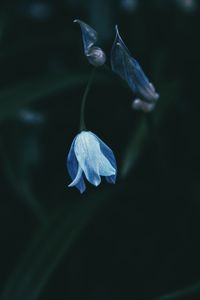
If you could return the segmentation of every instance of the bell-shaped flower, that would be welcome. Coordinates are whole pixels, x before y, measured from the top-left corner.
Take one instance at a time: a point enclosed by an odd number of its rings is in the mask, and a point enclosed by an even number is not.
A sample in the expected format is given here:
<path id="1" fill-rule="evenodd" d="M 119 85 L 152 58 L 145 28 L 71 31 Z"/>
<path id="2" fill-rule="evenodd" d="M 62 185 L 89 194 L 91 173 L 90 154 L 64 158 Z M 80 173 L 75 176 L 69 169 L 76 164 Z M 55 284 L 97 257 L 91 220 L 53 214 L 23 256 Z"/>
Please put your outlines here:
<path id="1" fill-rule="evenodd" d="M 116 161 L 113 153 L 111 149 L 100 139 L 96 135 L 89 131 L 83 131 L 75 137 L 73 141 L 68 155 L 67 162 L 67 167 L 72 181 L 69 185 L 69 187 L 77 187 L 82 194 L 86 190 L 85 182 L 85 178 L 92 184 L 96 186 L 100 184 L 101 180 L 101 176 L 105 177 L 108 183 L 115 183 L 117 171 Z"/>
<path id="2" fill-rule="evenodd" d="M 87 24 L 80 20 L 74 20 L 74 22 L 79 24 L 81 28 L 82 34 L 83 44 L 84 48 L 84 52 L 88 60 L 92 65 L 96 67 L 100 66 L 104 64 L 106 60 L 106 56 L 104 51 L 100 48 L 96 46 L 94 46 L 96 43 L 98 39 L 97 34 L 97 32 Z"/>
<path id="3" fill-rule="evenodd" d="M 143 100 L 151 103 L 156 101 L 159 97 L 159 94 L 155 90 L 154 86 L 149 81 L 139 64 L 131 55 L 129 51 L 125 45 L 119 33 L 117 25 L 116 27 L 116 35 L 115 40 L 112 47 L 111 54 L 111 66 L 113 71 L 117 73 L 120 77 L 126 81 L 133 92 L 135 94 L 140 98 L 144 99 Z"/>

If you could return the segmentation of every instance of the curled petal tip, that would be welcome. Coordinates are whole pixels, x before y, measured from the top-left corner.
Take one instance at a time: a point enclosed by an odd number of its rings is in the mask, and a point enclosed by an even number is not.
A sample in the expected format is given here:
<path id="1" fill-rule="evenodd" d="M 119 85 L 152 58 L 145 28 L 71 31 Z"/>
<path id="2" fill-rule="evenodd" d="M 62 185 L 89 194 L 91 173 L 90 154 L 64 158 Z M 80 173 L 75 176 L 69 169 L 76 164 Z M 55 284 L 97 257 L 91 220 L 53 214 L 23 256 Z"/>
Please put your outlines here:
<path id="1" fill-rule="evenodd" d="M 73 23 L 79 23 L 77 24 L 81 25 L 82 21 L 78 19 L 73 20 Z"/>
<path id="2" fill-rule="evenodd" d="M 155 88 L 153 84 L 150 82 L 149 81 L 149 86 L 150 86 L 153 92 L 155 92 Z"/>
<path id="3" fill-rule="evenodd" d="M 69 185 L 69 187 L 76 186 L 79 182 L 81 179 L 82 175 L 82 171 L 80 167 L 79 165 L 76 176 L 73 180 Z"/>
<path id="4" fill-rule="evenodd" d="M 123 49 L 122 45 L 118 42 L 117 41 L 116 46 L 117 46 L 123 50 Z"/>
<path id="5" fill-rule="evenodd" d="M 155 94 L 155 100 L 158 100 L 160 96 L 160 94 L 156 93 Z"/>
<path id="6" fill-rule="evenodd" d="M 101 182 L 101 179 L 97 180 L 93 180 L 92 184 L 97 187 Z"/>
<path id="7" fill-rule="evenodd" d="M 155 102 L 153 103 L 148 103 L 138 98 L 139 99 L 135 99 L 132 104 L 132 108 L 136 110 L 145 112 L 146 113 L 152 112 L 155 108 L 156 104 Z"/>
<path id="8" fill-rule="evenodd" d="M 74 18 L 73 23 L 80 23 L 78 24 L 85 23 L 79 19 L 75 19 Z"/>
<path id="9" fill-rule="evenodd" d="M 160 96 L 156 91 L 154 86 L 150 81 L 149 84 L 150 88 L 154 94 L 154 99 L 155 101 L 158 100 L 158 99 Z"/>

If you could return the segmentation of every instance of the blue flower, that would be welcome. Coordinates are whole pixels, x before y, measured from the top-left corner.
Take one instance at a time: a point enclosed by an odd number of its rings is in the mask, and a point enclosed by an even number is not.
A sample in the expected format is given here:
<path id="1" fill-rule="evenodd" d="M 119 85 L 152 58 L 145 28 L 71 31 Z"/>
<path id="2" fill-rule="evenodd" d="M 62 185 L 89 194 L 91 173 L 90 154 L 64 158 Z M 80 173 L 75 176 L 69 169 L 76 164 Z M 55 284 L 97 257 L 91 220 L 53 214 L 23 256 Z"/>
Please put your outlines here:
<path id="1" fill-rule="evenodd" d="M 76 186 L 82 194 L 86 190 L 85 181 L 84 183 L 85 178 L 92 184 L 96 186 L 100 184 L 101 180 L 101 176 L 105 176 L 107 182 L 111 183 L 115 183 L 117 171 L 116 162 L 114 155 L 111 149 L 100 139 L 96 135 L 89 131 L 83 131 L 74 138 L 68 156 L 67 161 L 67 165 L 68 171 L 72 180 L 68 187 Z"/>
<path id="2" fill-rule="evenodd" d="M 119 34 L 118 28 L 116 25 L 116 36 L 111 52 L 111 62 L 112 70 L 117 73 L 120 77 L 126 81 L 133 92 L 135 94 L 143 99 L 143 100 L 151 103 L 156 101 L 159 97 L 159 94 L 155 90 L 154 86 L 149 81 L 139 64 L 131 55 Z"/>
<path id="3" fill-rule="evenodd" d="M 103 50 L 100 48 L 96 46 L 94 46 L 98 40 L 97 33 L 94 29 L 84 22 L 80 20 L 74 20 L 74 22 L 79 24 L 81 28 L 82 34 L 83 44 L 84 48 L 84 52 L 88 60 L 93 66 L 97 67 L 101 66 L 105 63 L 106 59 L 106 56 Z"/>

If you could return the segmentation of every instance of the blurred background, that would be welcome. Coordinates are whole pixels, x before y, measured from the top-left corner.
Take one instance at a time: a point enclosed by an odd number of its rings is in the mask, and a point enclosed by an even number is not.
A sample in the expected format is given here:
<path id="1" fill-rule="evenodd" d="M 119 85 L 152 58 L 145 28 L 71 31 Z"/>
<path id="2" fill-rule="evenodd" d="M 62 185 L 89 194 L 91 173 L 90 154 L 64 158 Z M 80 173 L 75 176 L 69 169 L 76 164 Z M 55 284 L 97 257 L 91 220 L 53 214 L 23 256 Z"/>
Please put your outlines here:
<path id="1" fill-rule="evenodd" d="M 199 236 L 200 228 L 199 117 L 200 105 L 199 92 L 200 46 L 199 39 L 200 17 L 200 4 L 198 0 L 47 0 L 2 0 L 0 4 L 0 188 L 0 237 L 1 241 L 0 270 L 0 300 L 103 299 L 138 299 L 200 299 L 200 252 Z M 114 25 L 118 24 L 122 38 L 133 55 L 140 63 L 160 94 L 160 98 L 154 111 L 149 114 L 132 110 L 133 95 L 124 81 L 108 70 L 99 67 L 88 97 L 86 115 L 87 128 L 97 134 L 115 153 L 118 165 L 118 176 L 116 185 L 109 185 L 103 180 L 98 189 L 87 183 L 87 190 L 82 196 L 77 189 L 66 187 L 71 182 L 66 169 L 66 158 L 72 141 L 79 129 L 79 113 L 82 95 L 92 67 L 84 57 L 80 27 L 72 21 L 78 18 L 91 25 L 99 34 L 99 45 L 106 51 L 110 67 L 110 50 L 115 36 Z"/>

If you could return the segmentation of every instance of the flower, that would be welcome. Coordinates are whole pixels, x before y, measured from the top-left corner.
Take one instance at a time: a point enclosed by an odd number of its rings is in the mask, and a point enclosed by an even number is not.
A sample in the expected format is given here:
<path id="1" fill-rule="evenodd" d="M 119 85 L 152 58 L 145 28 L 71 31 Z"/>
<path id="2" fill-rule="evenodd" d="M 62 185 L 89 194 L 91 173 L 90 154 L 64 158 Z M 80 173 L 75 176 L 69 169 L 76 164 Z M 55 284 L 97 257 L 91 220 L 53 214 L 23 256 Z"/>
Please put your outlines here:
<path id="1" fill-rule="evenodd" d="M 85 178 L 92 184 L 96 186 L 100 184 L 101 180 L 101 176 L 105 176 L 108 183 L 115 183 L 117 171 L 116 162 L 114 155 L 111 149 L 100 139 L 93 133 L 89 131 L 83 131 L 74 138 L 68 156 L 67 161 L 67 165 L 68 171 L 72 180 L 68 187 L 76 186 L 82 194 L 86 188 L 84 180 Z"/>
<path id="2" fill-rule="evenodd" d="M 112 70 L 117 73 L 120 77 L 126 81 L 133 92 L 145 101 L 150 103 L 155 102 L 159 98 L 159 94 L 155 90 L 154 86 L 149 81 L 139 64 L 131 55 L 119 34 L 118 28 L 116 25 L 116 37 L 112 47 L 111 54 L 111 62 Z"/>
<path id="3" fill-rule="evenodd" d="M 74 22 L 79 24 L 81 28 L 83 41 L 84 51 L 85 54 L 91 64 L 96 67 L 101 66 L 105 63 L 106 59 L 106 56 L 103 50 L 99 47 L 94 46 L 98 39 L 97 36 L 97 32 L 87 24 L 82 21 L 78 20 L 74 20 Z"/>

